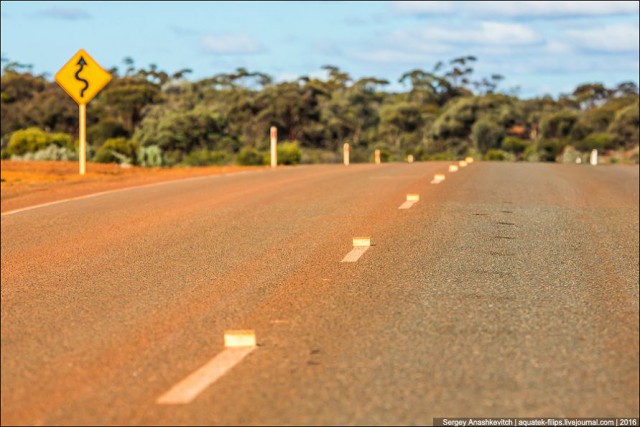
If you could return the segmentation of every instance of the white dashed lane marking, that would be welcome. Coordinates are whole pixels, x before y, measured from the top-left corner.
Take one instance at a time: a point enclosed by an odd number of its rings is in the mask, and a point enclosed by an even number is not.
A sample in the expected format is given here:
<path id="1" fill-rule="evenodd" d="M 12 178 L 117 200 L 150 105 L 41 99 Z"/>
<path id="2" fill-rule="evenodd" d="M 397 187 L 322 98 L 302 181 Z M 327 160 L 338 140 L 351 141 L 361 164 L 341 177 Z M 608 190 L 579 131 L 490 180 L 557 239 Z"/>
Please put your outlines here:
<path id="1" fill-rule="evenodd" d="M 368 237 L 353 237 L 353 249 L 343 258 L 341 262 L 355 262 L 368 250 L 371 245 L 371 239 Z"/>
<path id="2" fill-rule="evenodd" d="M 216 356 L 203 366 L 181 381 L 164 394 L 157 399 L 156 403 L 169 405 L 182 404 L 188 404 L 207 388 L 213 384 L 247 356 L 249 354 L 256 349 L 256 343 L 255 332 L 251 330 L 234 330 L 225 332 L 224 339 L 226 349 Z"/>

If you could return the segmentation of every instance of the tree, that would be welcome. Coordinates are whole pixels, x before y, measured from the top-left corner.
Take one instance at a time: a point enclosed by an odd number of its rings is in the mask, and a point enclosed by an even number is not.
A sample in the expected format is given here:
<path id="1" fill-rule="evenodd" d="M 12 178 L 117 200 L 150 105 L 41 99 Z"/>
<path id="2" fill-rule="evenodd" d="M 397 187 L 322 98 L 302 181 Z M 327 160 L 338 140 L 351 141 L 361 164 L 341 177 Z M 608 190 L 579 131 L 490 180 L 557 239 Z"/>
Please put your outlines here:
<path id="1" fill-rule="evenodd" d="M 611 124 L 608 130 L 613 139 L 616 144 L 626 149 L 630 149 L 638 146 L 639 134 L 639 108 L 637 102 L 617 112 L 614 120 Z"/>
<path id="2" fill-rule="evenodd" d="M 549 139 L 556 138 L 566 138 L 570 135 L 573 128 L 578 120 L 578 116 L 576 112 L 568 110 L 563 110 L 544 116 L 541 121 L 540 128 L 542 137 Z"/>
<path id="3" fill-rule="evenodd" d="M 602 83 L 589 83 L 580 85 L 573 91 L 573 96 L 582 107 L 583 109 L 588 108 L 593 108 L 597 105 L 607 100 L 612 96 L 614 92 L 608 89 Z"/>
<path id="4" fill-rule="evenodd" d="M 485 153 L 493 149 L 497 149 L 501 147 L 505 132 L 504 133 L 504 128 L 495 123 L 494 121 L 486 119 L 481 119 L 474 123 L 472 130 L 472 137 L 477 150 L 483 153 Z"/>

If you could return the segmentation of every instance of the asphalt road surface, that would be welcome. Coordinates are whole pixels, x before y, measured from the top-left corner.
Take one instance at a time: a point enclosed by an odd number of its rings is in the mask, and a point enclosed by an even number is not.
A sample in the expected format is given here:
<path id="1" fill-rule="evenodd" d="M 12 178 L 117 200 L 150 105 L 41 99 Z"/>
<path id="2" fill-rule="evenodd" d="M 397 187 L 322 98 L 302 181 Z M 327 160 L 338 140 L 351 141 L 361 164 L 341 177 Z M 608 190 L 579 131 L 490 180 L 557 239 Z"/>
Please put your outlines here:
<path id="1" fill-rule="evenodd" d="M 433 417 L 638 417 L 639 356 L 638 325 L 638 166 L 475 163 L 449 174 L 447 162 L 405 164 L 306 166 L 174 182 L 102 195 L 2 216 L 2 357 L 1 394 L 2 424 L 188 424 L 431 424 Z M 186 405 L 158 404 L 159 397 L 224 351 L 223 333 L 232 329 L 255 329 L 258 347 Z M 342 263 L 356 236 L 370 236 L 372 245 L 355 263 Z M 398 210 L 407 193 L 420 193 L 420 201 L 408 210 Z M 435 173 L 444 173 L 447 180 L 437 185 L 430 183 Z"/>

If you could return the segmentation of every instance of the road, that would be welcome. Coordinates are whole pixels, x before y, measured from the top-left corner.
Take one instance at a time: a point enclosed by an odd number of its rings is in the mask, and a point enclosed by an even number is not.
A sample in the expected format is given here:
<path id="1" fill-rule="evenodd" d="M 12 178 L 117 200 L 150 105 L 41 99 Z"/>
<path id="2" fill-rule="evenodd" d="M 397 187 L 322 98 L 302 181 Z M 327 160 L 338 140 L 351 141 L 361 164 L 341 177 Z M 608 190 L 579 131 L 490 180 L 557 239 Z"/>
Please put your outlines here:
<path id="1" fill-rule="evenodd" d="M 58 204 L 2 216 L 2 424 L 195 425 L 228 424 L 429 424 L 436 417 L 638 417 L 639 354 L 638 329 L 638 167 L 476 162 L 451 174 L 445 162 L 404 164 L 304 166 L 174 182 Z M 157 404 L 161 395 L 224 351 L 223 333 L 232 329 L 255 329 L 258 347 L 187 405 Z M 356 263 L 341 263 L 356 236 L 370 236 L 372 245 Z M 407 193 L 420 193 L 420 201 L 408 210 L 398 210 Z M 438 185 L 430 183 L 435 173 L 445 173 L 447 179 Z"/>

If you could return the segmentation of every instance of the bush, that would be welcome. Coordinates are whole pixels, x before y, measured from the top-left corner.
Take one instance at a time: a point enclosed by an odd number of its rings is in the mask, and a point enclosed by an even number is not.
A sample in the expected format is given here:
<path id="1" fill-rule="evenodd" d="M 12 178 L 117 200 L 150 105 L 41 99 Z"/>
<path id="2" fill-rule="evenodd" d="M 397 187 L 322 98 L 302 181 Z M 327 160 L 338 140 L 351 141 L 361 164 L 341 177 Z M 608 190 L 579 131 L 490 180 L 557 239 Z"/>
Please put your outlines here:
<path id="1" fill-rule="evenodd" d="M 581 151 L 590 151 L 594 149 L 601 151 L 613 148 L 613 141 L 611 137 L 608 133 L 596 133 L 589 135 L 583 140 L 575 144 L 576 148 Z"/>
<path id="2" fill-rule="evenodd" d="M 538 146 L 536 143 L 532 143 L 526 147 L 522 155 L 523 160 L 530 162 L 536 162 L 540 161 L 540 156 L 538 150 Z"/>
<path id="3" fill-rule="evenodd" d="M 111 119 L 105 119 L 91 126 L 87 130 L 87 137 L 88 141 L 92 146 L 97 147 L 102 145 L 109 139 L 129 136 L 129 134 L 119 121 Z"/>
<path id="4" fill-rule="evenodd" d="M 484 160 L 495 161 L 509 161 L 513 160 L 513 155 L 505 151 L 497 149 L 492 149 L 488 151 L 487 152 L 484 157 Z"/>
<path id="5" fill-rule="evenodd" d="M 302 155 L 300 163 L 305 164 L 313 164 L 336 163 L 341 163 L 343 160 L 342 153 L 337 153 L 333 151 L 320 149 L 306 148 L 302 150 Z M 353 161 L 353 157 L 351 154 L 351 161 Z"/>
<path id="6" fill-rule="evenodd" d="M 8 144 L 7 149 L 10 154 L 20 156 L 30 152 L 34 152 L 45 148 L 50 144 L 46 133 L 40 129 L 35 127 L 34 127 L 23 130 L 15 131 L 11 136 Z"/>
<path id="7" fill-rule="evenodd" d="M 64 161 L 77 160 L 77 156 L 76 152 L 66 147 L 61 147 L 55 144 L 50 144 L 49 146 L 43 149 L 39 150 L 33 154 L 33 160 L 40 161 L 53 161 L 60 160 Z"/>
<path id="8" fill-rule="evenodd" d="M 277 145 L 277 152 L 278 164 L 290 165 L 299 164 L 301 160 L 302 156 L 302 152 L 299 145 L 295 140 L 291 142 L 285 142 Z"/>
<path id="9" fill-rule="evenodd" d="M 227 164 L 230 158 L 230 156 L 227 152 L 223 151 L 210 151 L 205 149 L 192 151 L 183 158 L 183 163 L 190 166 L 199 166 L 220 165 Z"/>
<path id="10" fill-rule="evenodd" d="M 14 132 L 8 142 L 7 149 L 9 155 L 21 156 L 27 153 L 34 153 L 41 150 L 45 150 L 51 145 L 73 151 L 74 147 L 70 135 L 63 133 L 48 133 L 36 127 L 32 127 L 24 130 L 19 130 Z"/>
<path id="11" fill-rule="evenodd" d="M 578 116 L 576 112 L 569 110 L 564 110 L 544 116 L 540 123 L 541 137 L 548 139 L 561 139 L 569 137 L 572 131 L 574 126 L 578 120 Z"/>
<path id="12" fill-rule="evenodd" d="M 564 148 L 567 144 L 567 140 L 557 139 L 547 139 L 545 140 L 541 140 L 539 144 L 539 155 L 541 161 L 551 162 L 555 162 L 558 155 L 562 152 Z"/>
<path id="13" fill-rule="evenodd" d="M 138 164 L 144 167 L 159 167 L 163 165 L 163 161 L 162 150 L 156 145 L 145 147 L 140 147 L 137 154 Z"/>
<path id="14" fill-rule="evenodd" d="M 564 147 L 564 149 L 561 158 L 562 163 L 575 164 L 579 159 L 580 163 L 586 155 L 580 151 L 576 150 L 573 146 L 568 145 Z"/>
<path id="15" fill-rule="evenodd" d="M 261 152 L 253 148 L 249 147 L 245 147 L 240 150 L 238 154 L 237 159 L 238 164 L 243 165 L 260 165 L 264 164 L 264 153 Z"/>
<path id="16" fill-rule="evenodd" d="M 617 146 L 630 149 L 638 145 L 640 120 L 639 117 L 639 107 L 637 103 L 635 103 L 616 112 L 615 118 L 609 127 L 608 130 Z"/>
<path id="17" fill-rule="evenodd" d="M 530 143 L 528 141 L 520 138 L 508 136 L 503 140 L 502 145 L 502 150 L 516 154 L 522 154 Z"/>
<path id="18" fill-rule="evenodd" d="M 178 150 L 170 150 L 166 151 L 161 149 L 163 153 L 162 158 L 162 162 L 164 166 L 172 167 L 180 163 L 183 157 L 182 151 Z"/>
<path id="19" fill-rule="evenodd" d="M 131 140 L 124 138 L 114 138 L 110 139 L 107 139 L 103 145 L 97 151 L 93 159 L 95 162 L 104 163 L 122 163 L 131 164 L 135 162 L 138 149 L 137 143 Z"/>
<path id="20" fill-rule="evenodd" d="M 421 158 L 421 160 L 434 161 L 453 161 L 457 160 L 457 156 L 455 153 L 451 152 L 443 152 L 439 153 L 435 153 Z"/>
<path id="21" fill-rule="evenodd" d="M 491 120 L 482 119 L 473 124 L 472 131 L 472 137 L 479 151 L 484 152 L 501 146 L 504 135 L 504 129 Z"/>

